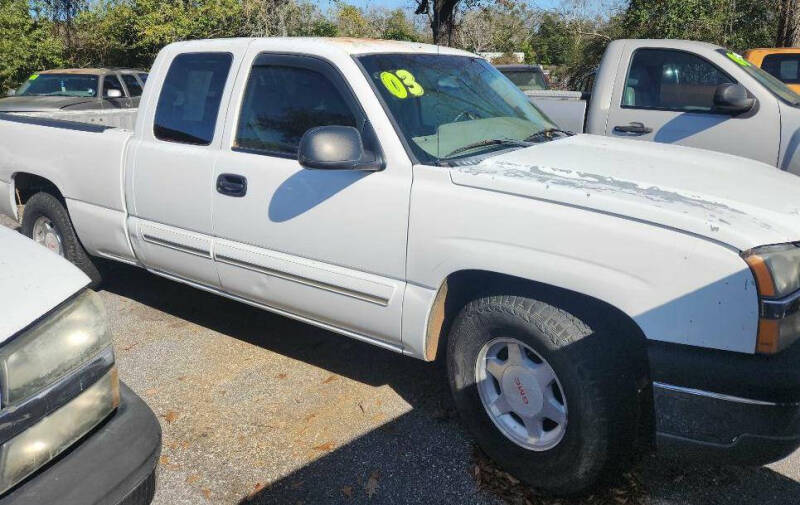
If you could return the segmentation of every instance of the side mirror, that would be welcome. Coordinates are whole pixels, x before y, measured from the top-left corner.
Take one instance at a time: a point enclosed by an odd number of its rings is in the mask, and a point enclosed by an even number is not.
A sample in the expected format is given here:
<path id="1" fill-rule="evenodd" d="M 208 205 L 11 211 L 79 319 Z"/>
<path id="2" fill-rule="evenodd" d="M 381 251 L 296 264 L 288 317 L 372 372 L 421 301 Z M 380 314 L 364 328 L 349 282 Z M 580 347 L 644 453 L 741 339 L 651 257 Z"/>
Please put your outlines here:
<path id="1" fill-rule="evenodd" d="M 122 92 L 118 89 L 110 89 L 106 91 L 106 98 L 110 98 L 111 99 L 116 98 L 120 98 L 123 96 Z"/>
<path id="2" fill-rule="evenodd" d="M 740 84 L 727 83 L 723 83 L 716 88 L 714 96 L 714 111 L 719 112 L 733 114 L 738 114 L 747 112 L 751 110 L 755 103 L 755 98 L 749 97 L 745 87 Z"/>
<path id="3" fill-rule="evenodd" d="M 6 96 L 8 97 L 12 97 L 16 95 L 16 90 L 14 89 L 9 89 L 8 91 L 7 89 Z"/>
<path id="4" fill-rule="evenodd" d="M 304 168 L 313 169 L 377 171 L 382 168 L 381 162 L 375 154 L 365 151 L 361 135 L 357 129 L 349 126 L 324 126 L 309 129 L 301 139 L 298 151 L 298 161 Z"/>

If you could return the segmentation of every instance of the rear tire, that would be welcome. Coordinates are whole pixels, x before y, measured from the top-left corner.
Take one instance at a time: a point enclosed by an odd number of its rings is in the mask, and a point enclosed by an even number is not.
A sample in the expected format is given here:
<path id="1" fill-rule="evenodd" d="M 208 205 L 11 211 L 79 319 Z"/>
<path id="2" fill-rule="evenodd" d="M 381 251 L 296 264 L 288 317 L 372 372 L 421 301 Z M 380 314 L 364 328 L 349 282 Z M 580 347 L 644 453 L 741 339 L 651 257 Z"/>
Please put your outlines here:
<path id="1" fill-rule="evenodd" d="M 632 353 L 624 347 L 630 339 L 612 332 L 595 332 L 580 319 L 549 304 L 530 298 L 514 296 L 490 296 L 472 301 L 464 307 L 453 323 L 448 340 L 448 375 L 456 405 L 464 421 L 483 450 L 502 467 L 528 484 L 550 494 L 571 495 L 584 493 L 602 480 L 619 475 L 633 460 L 642 408 L 637 383 L 641 383 L 642 363 L 632 359 Z M 562 401 L 564 413 L 544 417 L 544 431 L 537 427 L 542 443 L 537 444 L 535 435 L 527 443 L 504 425 L 522 425 L 524 439 L 531 419 L 543 419 L 531 412 L 546 395 L 557 407 Z M 532 371 L 544 363 L 549 371 L 548 379 L 539 380 L 538 375 L 528 375 L 527 369 L 509 365 L 497 351 L 498 341 L 500 346 L 509 345 L 505 352 L 505 360 L 512 360 L 511 344 L 522 350 Z M 493 409 L 485 399 L 493 391 L 509 400 L 499 409 Z M 557 424 L 549 419 L 562 416 L 563 433 L 554 433 Z M 492 362 L 488 364 L 487 349 L 495 349 Z M 492 374 L 482 373 L 492 368 Z"/>
<path id="2" fill-rule="evenodd" d="M 102 277 L 97 267 L 81 244 L 72 225 L 68 212 L 59 199 L 48 193 L 40 192 L 33 195 L 25 204 L 21 228 L 21 232 L 33 240 L 34 228 L 36 221 L 43 217 L 49 221 L 60 236 L 63 256 L 82 270 L 91 280 L 90 287 L 95 288 L 100 284 Z"/>

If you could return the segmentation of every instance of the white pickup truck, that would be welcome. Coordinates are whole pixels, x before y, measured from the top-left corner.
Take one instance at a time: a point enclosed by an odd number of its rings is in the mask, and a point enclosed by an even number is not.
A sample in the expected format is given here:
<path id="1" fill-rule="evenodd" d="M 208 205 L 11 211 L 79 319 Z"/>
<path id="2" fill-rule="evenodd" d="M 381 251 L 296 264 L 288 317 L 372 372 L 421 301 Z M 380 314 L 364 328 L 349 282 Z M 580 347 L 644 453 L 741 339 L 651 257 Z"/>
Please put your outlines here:
<path id="1" fill-rule="evenodd" d="M 780 81 L 734 52 L 708 43 L 678 40 L 614 40 L 607 48 L 597 72 L 584 78 L 580 90 L 573 92 L 529 91 L 535 104 L 562 128 L 570 131 L 697 147 L 752 158 L 800 176 L 800 96 Z"/>
<path id="2" fill-rule="evenodd" d="M 136 264 L 154 273 L 423 360 L 446 359 L 450 386 L 463 419 L 487 454 L 527 482 L 555 494 L 577 493 L 619 470 L 637 450 L 657 439 L 662 446 L 753 465 L 781 459 L 800 445 L 800 217 L 800 179 L 755 161 L 701 150 L 558 132 L 513 84 L 481 58 L 463 51 L 411 43 L 341 39 L 280 38 L 197 41 L 169 45 L 156 58 L 133 131 L 43 118 L 0 116 L 0 211 L 15 216 L 23 204 L 22 232 L 76 263 L 99 282 L 94 257 Z"/>

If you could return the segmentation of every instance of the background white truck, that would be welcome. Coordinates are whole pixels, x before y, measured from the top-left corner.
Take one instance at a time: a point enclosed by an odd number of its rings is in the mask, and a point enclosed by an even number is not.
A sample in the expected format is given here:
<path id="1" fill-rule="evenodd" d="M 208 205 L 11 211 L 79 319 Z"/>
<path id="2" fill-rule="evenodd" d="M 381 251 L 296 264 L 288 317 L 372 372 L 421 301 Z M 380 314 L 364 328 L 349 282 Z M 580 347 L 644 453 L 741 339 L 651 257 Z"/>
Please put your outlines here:
<path id="1" fill-rule="evenodd" d="M 541 93 L 533 98 L 535 104 L 562 128 L 572 131 L 689 146 L 727 153 L 754 159 L 800 176 L 800 97 L 783 83 L 734 52 L 715 45 L 696 41 L 646 40 L 617 40 L 610 43 L 595 74 L 584 79 L 584 87 L 579 92 Z"/>
<path id="2" fill-rule="evenodd" d="M 754 465 L 780 459 L 800 445 L 800 312 L 800 204 L 796 203 L 800 180 L 761 163 L 706 151 L 558 132 L 518 89 L 482 58 L 458 50 L 401 42 L 278 38 L 186 42 L 165 47 L 153 66 L 134 130 L 11 115 L 0 118 L 0 211 L 15 216 L 23 204 L 22 232 L 78 264 L 98 282 L 97 257 L 130 263 L 175 280 L 424 360 L 447 359 L 449 381 L 463 420 L 489 455 L 527 482 L 554 493 L 578 493 L 618 470 L 658 435 L 659 443 Z"/>

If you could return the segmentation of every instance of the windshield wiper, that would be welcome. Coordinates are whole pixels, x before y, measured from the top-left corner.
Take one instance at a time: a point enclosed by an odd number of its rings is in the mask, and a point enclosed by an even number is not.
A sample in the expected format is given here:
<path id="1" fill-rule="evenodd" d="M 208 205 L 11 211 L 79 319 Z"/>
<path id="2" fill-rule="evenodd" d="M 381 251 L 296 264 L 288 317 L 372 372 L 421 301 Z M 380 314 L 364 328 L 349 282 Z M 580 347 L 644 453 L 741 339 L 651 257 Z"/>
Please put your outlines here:
<path id="1" fill-rule="evenodd" d="M 496 139 L 488 139 L 472 143 L 458 148 L 447 154 L 443 159 L 449 158 L 455 155 L 480 147 L 495 145 L 511 145 L 523 147 L 527 147 L 531 145 L 528 141 L 519 140 L 508 138 L 498 138 Z"/>
<path id="2" fill-rule="evenodd" d="M 556 134 L 559 134 L 565 136 L 572 136 L 576 133 L 569 131 L 564 130 L 557 128 L 546 128 L 535 133 L 531 135 L 524 140 L 527 142 L 536 142 L 544 140 L 550 140 L 554 139 Z"/>

